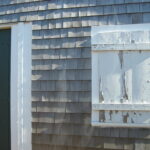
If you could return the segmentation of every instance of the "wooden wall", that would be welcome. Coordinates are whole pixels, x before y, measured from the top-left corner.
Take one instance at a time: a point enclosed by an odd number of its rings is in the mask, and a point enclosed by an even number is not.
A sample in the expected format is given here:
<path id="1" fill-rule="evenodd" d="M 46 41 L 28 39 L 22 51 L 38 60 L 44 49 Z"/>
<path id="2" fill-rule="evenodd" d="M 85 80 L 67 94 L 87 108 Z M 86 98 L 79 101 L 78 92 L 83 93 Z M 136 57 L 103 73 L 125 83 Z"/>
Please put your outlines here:
<path id="1" fill-rule="evenodd" d="M 33 146 L 33 150 L 105 150 L 150 150 L 150 130 L 146 129 L 109 128 L 91 127 L 91 39 L 90 35 L 91 30 L 91 26 L 97 26 L 109 24 L 125 24 L 146 23 L 150 23 L 150 0 L 0 0 L 0 24 L 32 21 L 33 25 L 32 68 L 32 90 L 33 138 L 32 142 Z"/>

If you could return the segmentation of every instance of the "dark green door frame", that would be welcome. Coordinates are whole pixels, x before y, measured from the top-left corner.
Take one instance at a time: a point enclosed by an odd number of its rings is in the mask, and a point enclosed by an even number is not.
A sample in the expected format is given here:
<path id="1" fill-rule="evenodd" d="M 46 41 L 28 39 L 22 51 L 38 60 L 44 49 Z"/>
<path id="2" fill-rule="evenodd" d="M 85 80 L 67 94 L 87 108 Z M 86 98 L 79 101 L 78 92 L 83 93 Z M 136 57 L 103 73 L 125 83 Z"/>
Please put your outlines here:
<path id="1" fill-rule="evenodd" d="M 4 30 L 0 30 L 0 71 L 1 69 L 0 76 L 0 142 L 0 150 L 11 150 L 10 135 L 10 68 L 11 44 L 11 31 L 10 29 L 6 29 Z"/>

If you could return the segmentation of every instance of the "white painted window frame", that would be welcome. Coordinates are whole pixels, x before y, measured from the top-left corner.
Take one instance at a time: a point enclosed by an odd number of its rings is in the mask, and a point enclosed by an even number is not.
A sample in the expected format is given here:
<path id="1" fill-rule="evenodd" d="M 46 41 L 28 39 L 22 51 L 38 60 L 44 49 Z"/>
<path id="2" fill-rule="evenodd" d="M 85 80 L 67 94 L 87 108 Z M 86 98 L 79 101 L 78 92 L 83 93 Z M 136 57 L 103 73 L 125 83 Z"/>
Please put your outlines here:
<path id="1" fill-rule="evenodd" d="M 101 52 L 106 51 L 126 51 L 131 50 L 135 51 L 140 50 L 149 51 L 150 49 L 150 43 L 144 42 L 146 43 L 132 44 L 125 44 L 119 45 L 118 43 L 117 48 L 115 45 L 111 44 L 97 44 L 97 40 L 98 40 L 96 36 L 97 33 L 112 32 L 112 30 L 115 31 L 140 31 L 138 30 L 150 31 L 150 24 L 148 23 L 146 24 L 118 25 L 108 25 L 99 27 L 97 26 L 92 27 L 91 36 L 92 36 L 91 40 L 92 46 L 92 116 L 91 123 L 93 126 L 110 127 L 118 127 L 145 128 L 150 128 L 150 124 L 133 124 L 127 123 L 129 124 L 113 123 L 105 123 L 99 122 L 99 111 L 117 110 L 118 111 L 129 111 L 127 110 L 137 111 L 150 112 L 150 103 L 142 104 L 133 104 L 135 103 L 127 104 L 103 104 L 99 103 L 99 96 L 97 80 L 98 80 L 97 68 L 97 64 L 98 58 L 97 53 L 101 51 Z"/>
<path id="2" fill-rule="evenodd" d="M 10 113 L 11 125 L 11 150 L 30 150 L 32 149 L 31 138 L 32 128 L 31 123 L 32 119 L 31 114 L 31 54 L 32 28 L 32 24 L 30 23 L 17 23 L 19 24 L 7 25 L 0 25 L 0 29 L 5 29 L 10 28 L 11 30 L 11 62 L 10 93 Z"/>

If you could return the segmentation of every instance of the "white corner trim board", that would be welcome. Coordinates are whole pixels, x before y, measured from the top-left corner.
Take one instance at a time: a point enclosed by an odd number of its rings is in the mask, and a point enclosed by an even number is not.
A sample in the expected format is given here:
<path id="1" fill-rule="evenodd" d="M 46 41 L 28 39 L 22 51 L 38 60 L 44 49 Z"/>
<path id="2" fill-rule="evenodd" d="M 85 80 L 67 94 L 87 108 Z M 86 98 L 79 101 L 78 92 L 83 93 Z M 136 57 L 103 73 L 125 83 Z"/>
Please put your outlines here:
<path id="1" fill-rule="evenodd" d="M 30 150 L 32 149 L 31 142 L 31 129 L 32 131 L 31 124 L 31 51 L 32 31 L 32 27 L 31 23 L 17 23 L 19 24 L 12 25 L 10 26 L 11 30 L 11 84 L 10 82 L 11 88 L 11 100 L 10 98 L 11 107 L 11 150 Z"/>
<path id="2" fill-rule="evenodd" d="M 150 128 L 150 64 L 150 24 L 134 24 L 132 25 L 111 25 L 95 27 L 92 27 L 91 33 L 92 53 L 92 125 L 96 126 L 109 127 L 141 127 Z"/>

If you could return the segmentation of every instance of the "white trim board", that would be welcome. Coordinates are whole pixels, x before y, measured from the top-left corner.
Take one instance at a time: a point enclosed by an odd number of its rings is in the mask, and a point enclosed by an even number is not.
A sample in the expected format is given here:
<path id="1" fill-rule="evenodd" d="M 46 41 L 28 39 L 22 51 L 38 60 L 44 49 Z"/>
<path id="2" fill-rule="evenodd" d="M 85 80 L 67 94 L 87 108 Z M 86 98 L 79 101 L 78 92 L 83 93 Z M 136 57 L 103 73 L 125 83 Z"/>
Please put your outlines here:
<path id="1" fill-rule="evenodd" d="M 31 23 L 17 23 L 19 24 L 9 25 L 4 25 L 0 26 L 1 29 L 10 28 L 11 30 L 11 64 L 10 91 L 10 104 L 11 132 L 11 150 L 30 150 L 32 149 L 31 138 L 31 129 L 32 131 L 31 122 L 31 51 L 32 31 L 32 27 Z"/>
<path id="2" fill-rule="evenodd" d="M 31 23 L 23 24 L 25 23 L 18 23 L 20 24 L 12 25 L 11 28 L 11 84 L 11 135 L 11 150 L 30 150 L 32 149 L 31 144 L 31 129 L 32 131 L 31 124 L 31 51 L 32 31 L 32 27 Z"/>
<path id="3" fill-rule="evenodd" d="M 130 110 L 135 111 L 145 111 L 143 112 L 148 111 L 150 111 L 150 104 L 102 104 L 98 103 L 96 104 L 92 104 L 92 110 L 98 111 L 103 110 L 108 110 L 106 111 L 112 110 L 116 110 L 120 111 L 118 110 L 123 111 L 129 110 L 132 111 Z"/>
<path id="4" fill-rule="evenodd" d="M 130 123 L 126 124 L 118 123 L 112 123 L 114 124 L 106 123 L 96 122 L 92 122 L 92 126 L 100 126 L 106 128 L 108 127 L 119 128 L 117 127 L 121 128 L 119 127 L 124 128 L 150 128 L 149 124 L 134 124 Z"/>
<path id="5" fill-rule="evenodd" d="M 120 50 L 124 51 L 133 50 L 150 50 L 150 24 L 148 23 L 146 24 L 140 24 L 122 25 L 112 25 L 96 26 L 92 27 L 91 32 L 91 36 L 92 36 L 91 40 L 92 46 L 92 51 L 102 51 L 106 50 L 110 51 L 111 50 L 115 51 Z"/>

